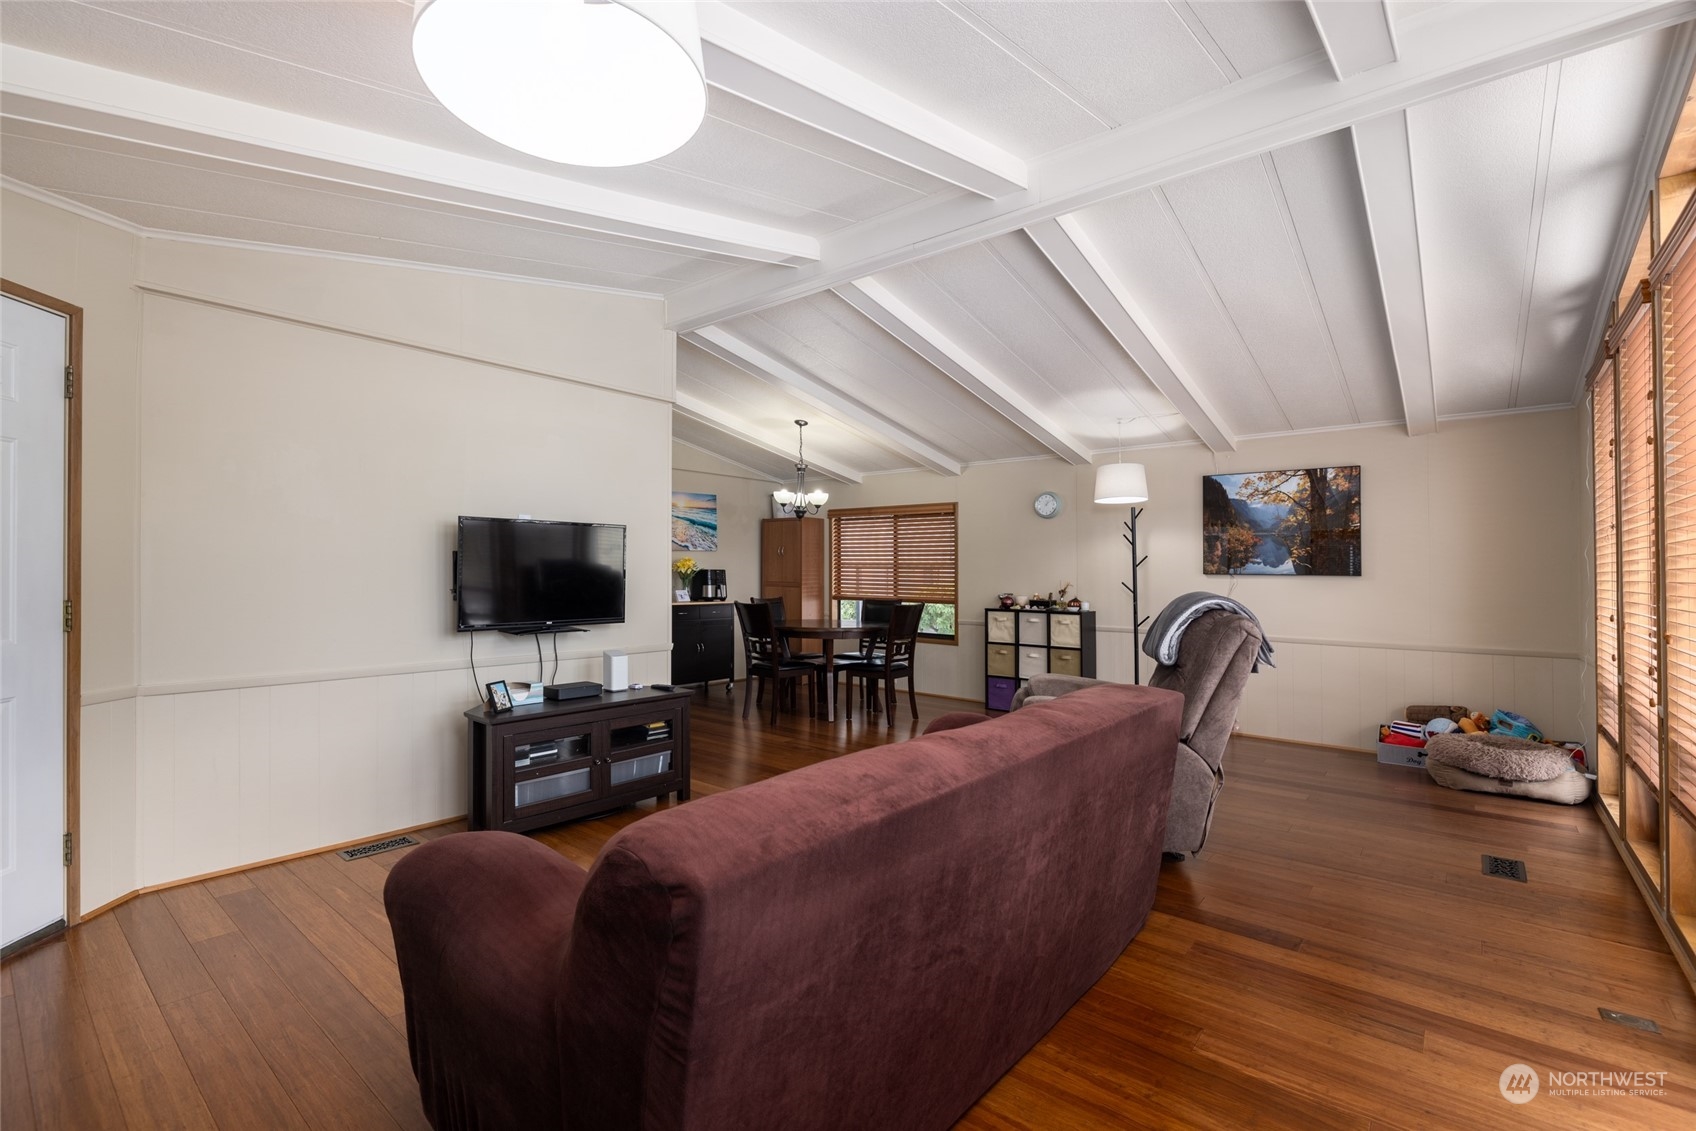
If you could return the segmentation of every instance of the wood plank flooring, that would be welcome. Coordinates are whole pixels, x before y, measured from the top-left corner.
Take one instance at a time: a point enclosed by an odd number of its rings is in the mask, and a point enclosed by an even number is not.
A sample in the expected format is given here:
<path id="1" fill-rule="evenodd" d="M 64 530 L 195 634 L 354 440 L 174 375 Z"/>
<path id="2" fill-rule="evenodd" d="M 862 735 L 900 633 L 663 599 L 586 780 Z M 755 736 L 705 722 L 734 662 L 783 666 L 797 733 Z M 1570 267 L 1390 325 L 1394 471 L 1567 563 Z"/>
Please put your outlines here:
<path id="1" fill-rule="evenodd" d="M 1300 1127 L 1317 1128 L 1696 1127 L 1696 1001 L 1591 811 L 1446 791 L 1415 770 L 1378 766 L 1368 755 L 1237 739 L 1211 840 L 1201 858 L 1164 866 L 1156 908 L 1144 930 L 1099 984 L 963 1118 L 962 1128 Z M 328 853 L 140 897 L 0 967 L 0 1117 L 4 1131 L 117 1128 L 424 1128 L 407 1057 L 403 1009 L 380 889 L 403 850 L 348 863 Z M 719 689 L 694 703 L 694 787 L 697 797 L 919 732 L 923 722 L 962 704 L 920 697 L 921 721 L 824 723 L 785 715 L 774 729 L 755 717 L 744 723 Z M 539 832 L 536 838 L 586 867 L 612 832 L 671 804 L 650 801 L 599 819 Z M 1661 1096 L 1551 1094 L 1548 1072 L 1665 1072 Z M 1511 1107 L 1497 1089 L 1502 1070 L 1519 1061 L 1538 1071 L 1543 1094 Z M 1484 852 L 1526 860 L 1528 885 L 1481 875 Z M 1601 1021 L 1598 1005 L 1656 1020 L 1658 1036 Z M 418 834 L 425 840 L 463 827 L 450 824 Z"/>

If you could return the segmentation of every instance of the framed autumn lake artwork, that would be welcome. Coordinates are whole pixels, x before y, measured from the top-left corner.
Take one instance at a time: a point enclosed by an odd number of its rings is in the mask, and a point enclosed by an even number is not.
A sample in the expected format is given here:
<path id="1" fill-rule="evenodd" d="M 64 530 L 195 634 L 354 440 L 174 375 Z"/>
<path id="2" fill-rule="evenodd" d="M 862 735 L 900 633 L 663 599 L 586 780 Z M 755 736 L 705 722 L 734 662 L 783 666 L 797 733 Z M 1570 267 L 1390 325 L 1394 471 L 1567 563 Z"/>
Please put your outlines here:
<path id="1" fill-rule="evenodd" d="M 1361 533 L 1361 466 L 1339 466 L 1203 476 L 1203 573 L 1211 575 L 1362 576 Z"/>

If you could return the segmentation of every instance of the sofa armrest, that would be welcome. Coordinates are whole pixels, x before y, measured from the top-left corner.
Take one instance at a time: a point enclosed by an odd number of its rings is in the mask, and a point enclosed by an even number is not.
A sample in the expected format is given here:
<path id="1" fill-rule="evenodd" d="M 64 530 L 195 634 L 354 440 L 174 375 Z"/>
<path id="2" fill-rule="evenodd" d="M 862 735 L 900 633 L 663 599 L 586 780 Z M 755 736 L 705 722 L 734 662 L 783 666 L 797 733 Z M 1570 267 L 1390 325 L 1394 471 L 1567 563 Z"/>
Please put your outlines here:
<path id="1" fill-rule="evenodd" d="M 1058 674 L 1041 674 L 1032 677 L 1018 688 L 1012 700 L 1011 709 L 1016 711 L 1033 699 L 1042 700 L 1058 697 L 1106 682 L 1096 678 Z"/>
<path id="2" fill-rule="evenodd" d="M 466 1110 L 499 1117 L 492 1126 L 561 1126 L 560 1059 L 556 1015 L 564 980 L 564 961 L 586 872 L 554 851 L 524 837 L 503 831 L 449 835 L 419 847 L 395 864 L 383 889 L 405 1001 L 409 1049 L 424 1108 L 434 1127 L 450 1127 Z"/>
<path id="3" fill-rule="evenodd" d="M 921 733 L 926 734 L 947 730 L 951 730 L 991 720 L 989 716 L 978 713 L 959 711 L 946 713 L 931 721 Z"/>

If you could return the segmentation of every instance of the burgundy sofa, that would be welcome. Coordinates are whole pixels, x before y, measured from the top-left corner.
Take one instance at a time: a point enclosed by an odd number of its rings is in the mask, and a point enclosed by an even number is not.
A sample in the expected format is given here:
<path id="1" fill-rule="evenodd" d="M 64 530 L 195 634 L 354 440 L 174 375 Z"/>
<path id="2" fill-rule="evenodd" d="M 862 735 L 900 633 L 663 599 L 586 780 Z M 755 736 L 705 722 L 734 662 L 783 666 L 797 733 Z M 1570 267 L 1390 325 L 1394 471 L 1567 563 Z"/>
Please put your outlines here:
<path id="1" fill-rule="evenodd" d="M 615 834 L 588 873 L 542 845 L 512 833 L 484 832 L 447 836 L 416 849 L 393 868 L 385 893 L 404 990 L 410 1052 L 426 1112 L 434 1128 L 719 1129 L 945 1128 L 954 1122 L 1102 976 L 1141 927 L 1154 901 L 1183 697 L 1156 689 L 1104 685 L 987 722 L 858 752 L 652 815 Z"/>

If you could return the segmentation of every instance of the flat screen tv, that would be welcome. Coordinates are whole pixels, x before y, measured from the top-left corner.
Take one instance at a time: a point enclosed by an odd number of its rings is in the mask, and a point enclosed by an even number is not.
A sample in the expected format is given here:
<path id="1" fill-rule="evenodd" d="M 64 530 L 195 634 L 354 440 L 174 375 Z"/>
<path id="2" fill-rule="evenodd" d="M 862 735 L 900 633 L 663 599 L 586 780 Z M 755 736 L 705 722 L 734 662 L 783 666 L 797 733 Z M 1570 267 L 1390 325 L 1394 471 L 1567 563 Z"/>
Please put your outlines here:
<path id="1" fill-rule="evenodd" d="M 458 631 L 495 630 L 517 633 L 549 632 L 577 626 L 625 621 L 625 527 L 620 525 L 459 516 L 455 585 Z"/>

